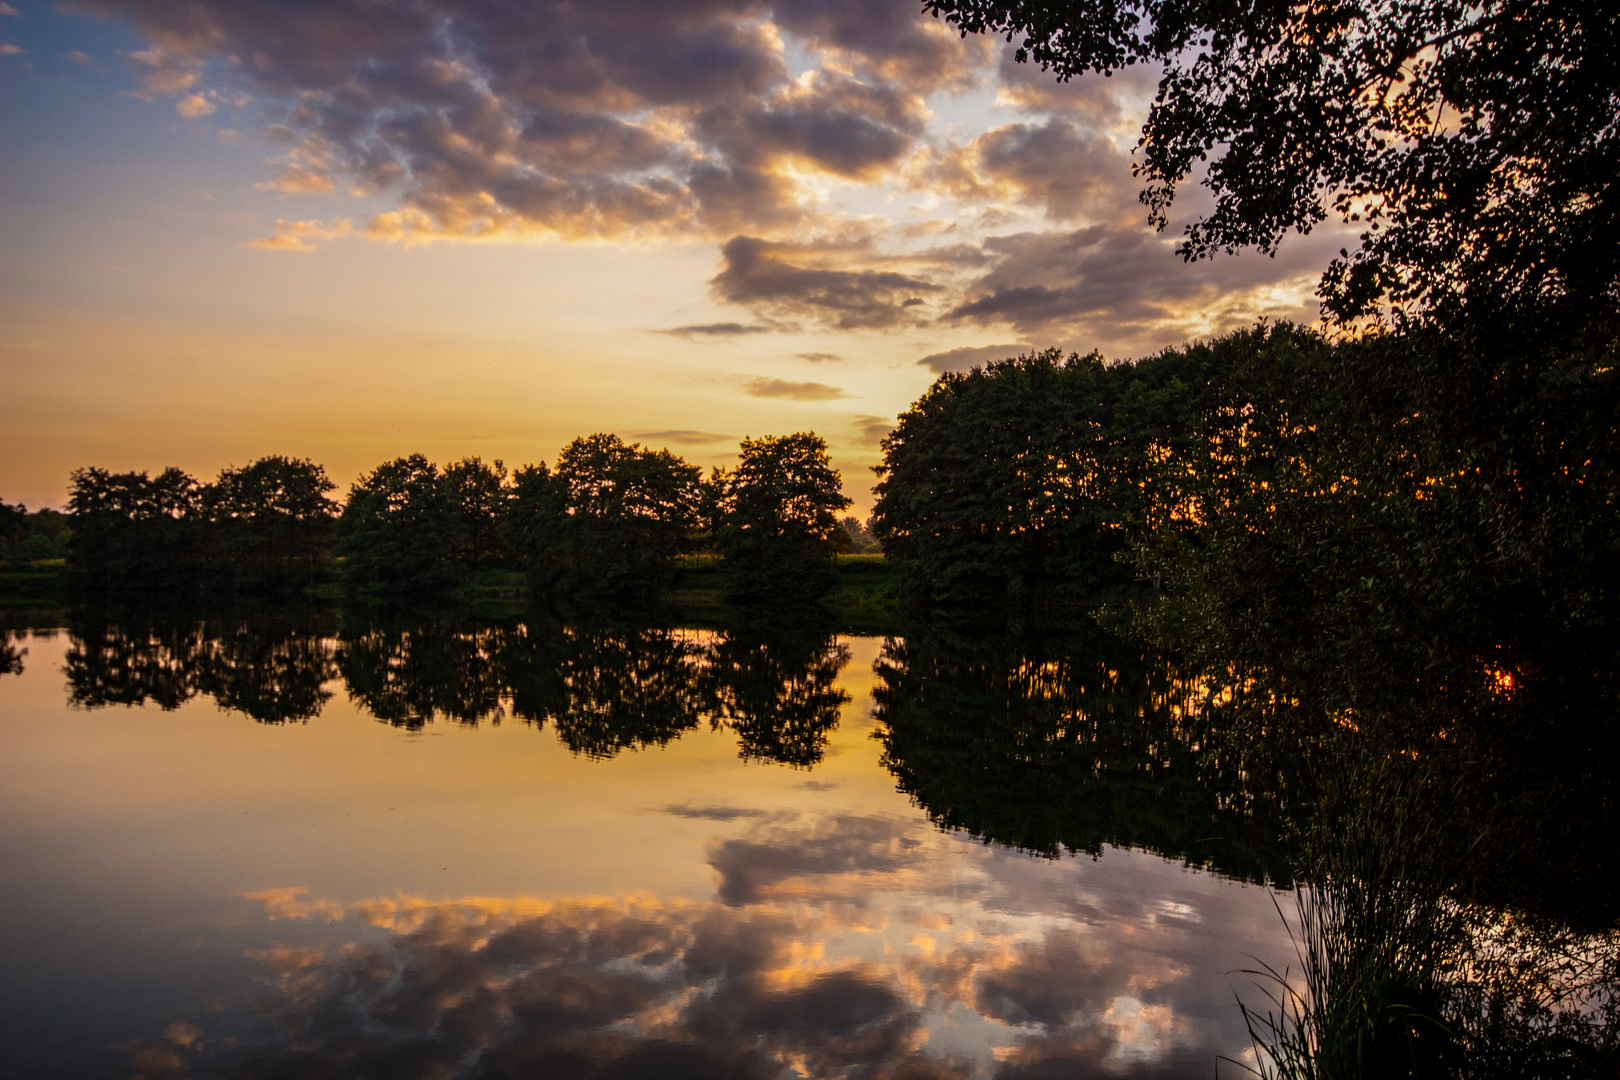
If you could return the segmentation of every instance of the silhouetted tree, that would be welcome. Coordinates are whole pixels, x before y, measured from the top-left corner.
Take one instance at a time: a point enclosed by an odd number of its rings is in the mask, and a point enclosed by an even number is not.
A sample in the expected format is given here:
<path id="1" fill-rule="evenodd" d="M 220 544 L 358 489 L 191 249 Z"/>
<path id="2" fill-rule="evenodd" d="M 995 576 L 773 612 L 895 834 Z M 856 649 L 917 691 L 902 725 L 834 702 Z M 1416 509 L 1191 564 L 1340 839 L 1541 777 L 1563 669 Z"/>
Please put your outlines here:
<path id="1" fill-rule="evenodd" d="M 385 463 L 354 483 L 338 524 L 338 551 L 343 557 L 342 576 L 348 586 L 369 592 L 384 593 L 428 592 L 447 588 L 459 581 L 460 573 L 454 558 L 460 515 L 455 499 L 439 469 L 419 453 Z"/>
<path id="2" fill-rule="evenodd" d="M 204 524 L 197 481 L 177 468 L 170 468 L 152 478 L 146 472 L 114 474 L 97 467 L 73 471 L 68 506 L 73 519 L 69 558 L 80 583 L 99 590 L 150 587 L 181 587 L 194 585 L 201 561 Z"/>
<path id="3" fill-rule="evenodd" d="M 946 602 L 1086 600 L 1131 579 L 1120 560 L 1135 539 L 1171 523 L 1175 503 L 1158 492 L 1166 462 L 1197 451 L 1205 386 L 1217 368 L 1205 353 L 1169 353 L 1134 364 L 1106 367 L 1097 355 L 1064 357 L 1055 349 L 939 377 L 886 438 L 872 523 L 906 590 L 916 596 Z"/>
<path id="4" fill-rule="evenodd" d="M 238 587 L 273 585 L 292 580 L 308 583 L 327 556 L 338 507 L 326 494 L 336 488 L 321 466 L 309 461 L 273 456 L 257 460 L 245 467 L 224 469 L 216 482 L 200 490 L 201 511 L 208 524 L 207 551 L 209 564 Z"/>
<path id="5" fill-rule="evenodd" d="M 811 432 L 741 441 L 741 460 L 733 471 L 717 470 L 713 478 L 719 522 L 718 547 L 724 558 L 729 593 L 741 599 L 812 599 L 825 594 L 837 584 L 834 559 L 842 533 L 837 514 L 851 503 L 840 491 L 841 479 L 827 458 L 825 441 Z"/>
<path id="6" fill-rule="evenodd" d="M 636 594 L 658 589 L 672 577 L 671 560 L 689 545 L 700 524 L 702 495 L 701 470 L 667 451 L 648 451 L 608 433 L 578 438 L 561 451 L 554 473 L 537 466 L 519 473 L 516 496 L 509 520 L 513 541 L 540 580 L 563 592 L 599 594 Z"/>
<path id="7" fill-rule="evenodd" d="M 1141 63 L 1160 70 L 1159 89 L 1138 142 L 1138 165 L 1151 218 L 1164 226 L 1176 188 L 1196 176 L 1214 196 L 1213 207 L 1188 229 L 1182 251 L 1190 259 L 1250 246 L 1273 253 L 1286 231 L 1308 232 L 1332 212 L 1364 228 L 1359 248 L 1335 259 L 1320 288 L 1330 313 L 1352 320 L 1389 301 L 1413 314 L 1476 325 L 1475 346 L 1489 349 L 1488 328 L 1521 327 L 1517 348 L 1548 337 L 1570 340 L 1560 327 L 1600 325 L 1610 341 L 1620 321 L 1620 141 L 1612 137 L 1620 96 L 1620 6 L 1609 0 L 1574 5 L 1556 0 L 1341 0 L 1306 5 L 1120 0 L 1075 5 L 1057 0 L 925 0 L 925 7 L 962 30 L 1023 39 L 1015 56 L 1039 63 L 1061 78 Z"/>
<path id="8" fill-rule="evenodd" d="M 17 549 L 26 530 L 27 507 L 21 504 L 13 506 L 0 501 L 0 542 L 4 543 L 4 550 L 8 561 L 17 561 Z"/>
<path id="9" fill-rule="evenodd" d="M 468 457 L 445 467 L 444 477 L 458 508 L 459 534 L 457 546 L 458 556 L 468 566 L 476 567 L 498 564 L 503 554 L 501 527 L 511 495 L 506 467 L 499 459 L 488 465 L 477 457 Z"/>

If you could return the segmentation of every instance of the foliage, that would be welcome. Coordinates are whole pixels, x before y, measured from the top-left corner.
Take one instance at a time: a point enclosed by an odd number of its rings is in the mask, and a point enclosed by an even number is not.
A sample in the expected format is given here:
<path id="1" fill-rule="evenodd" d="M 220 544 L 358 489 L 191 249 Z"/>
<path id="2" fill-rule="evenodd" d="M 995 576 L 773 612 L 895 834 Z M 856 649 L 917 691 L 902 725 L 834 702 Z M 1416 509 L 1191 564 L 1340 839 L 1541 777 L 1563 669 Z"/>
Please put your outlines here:
<path id="1" fill-rule="evenodd" d="M 1613 120 L 1620 112 L 1620 7 L 1608 0 L 1576 5 L 1552 0 L 1337 0 L 1307 5 L 1116 0 L 1078 5 L 1047 0 L 925 0 L 925 7 L 964 31 L 1021 37 L 1018 59 L 1032 59 L 1062 77 L 1144 63 L 1161 69 L 1160 86 L 1137 147 L 1144 202 L 1161 228 L 1168 220 L 1175 187 L 1197 175 L 1214 196 L 1213 210 L 1188 228 L 1182 250 L 1189 259 L 1251 246 L 1271 253 L 1288 230 L 1307 232 L 1331 213 L 1364 226 L 1360 248 L 1335 260 L 1320 288 L 1329 310 L 1342 319 L 1355 319 L 1389 300 L 1414 312 L 1495 325 L 1527 319 L 1539 327 L 1600 320 L 1613 335 L 1620 296 L 1620 245 L 1615 242 L 1620 151 Z"/>
<path id="2" fill-rule="evenodd" d="M 67 515 L 53 509 L 45 508 L 30 513 L 24 504 L 9 505 L 0 500 L 0 561 L 24 564 L 53 559 L 62 559 L 67 556 L 70 531 Z"/>
<path id="3" fill-rule="evenodd" d="M 729 593 L 744 599 L 783 598 L 800 599 L 821 597 L 837 584 L 833 560 L 843 534 L 837 514 L 851 503 L 840 491 L 841 479 L 828 460 L 825 441 L 813 433 L 803 432 L 784 436 L 741 440 L 739 464 L 730 472 L 717 470 L 713 479 L 718 521 L 718 548 L 725 559 Z"/>
<path id="4" fill-rule="evenodd" d="M 321 466 L 309 461 L 275 456 L 259 459 L 244 468 L 225 468 L 215 483 L 200 489 L 200 509 L 207 525 L 207 561 L 227 568 L 236 587 L 272 583 L 293 576 L 309 583 L 317 565 L 325 559 L 338 506 L 326 496 L 335 487 Z"/>
<path id="5" fill-rule="evenodd" d="M 863 522 L 855 516 L 849 515 L 841 518 L 839 523 L 848 539 L 847 544 L 842 540 L 835 539 L 841 552 L 859 554 L 874 554 L 881 551 L 881 546 L 868 522 Z"/>
<path id="6" fill-rule="evenodd" d="M 1063 356 L 1055 349 L 943 376 L 906 412 L 886 439 L 872 525 L 910 594 L 941 602 L 1083 600 L 1131 579 L 1120 562 L 1131 540 L 1174 525 L 1181 517 L 1175 500 L 1156 491 L 1169 477 L 1164 461 L 1181 459 L 1197 441 L 1202 405 L 1219 365 L 1209 350 L 1171 351 L 1136 364 L 1106 367 L 1099 356 Z"/>
<path id="7" fill-rule="evenodd" d="M 511 494 L 508 484 L 508 474 L 503 462 L 498 459 L 488 465 L 476 456 L 464 458 L 444 468 L 444 478 L 457 507 L 458 524 L 457 557 L 461 563 L 473 568 L 500 564 L 503 557 L 502 524 Z"/>
<path id="8" fill-rule="evenodd" d="M 68 505 L 73 521 L 69 558 L 83 585 L 98 590 L 151 586 L 163 588 L 194 587 L 201 550 L 201 504 L 197 481 L 177 468 L 169 468 L 153 478 L 145 472 L 116 474 L 97 468 L 83 468 L 71 473 Z"/>
<path id="9" fill-rule="evenodd" d="M 554 472 L 540 466 L 520 471 L 508 526 L 514 546 L 539 578 L 562 592 L 610 595 L 654 592 L 670 580 L 672 560 L 690 547 L 700 524 L 703 494 L 700 469 L 666 450 L 655 451 L 626 443 L 613 434 L 597 434 L 573 440 L 559 455 Z"/>
<path id="10" fill-rule="evenodd" d="M 451 587 L 460 579 L 459 566 L 453 561 L 459 536 L 459 508 L 453 491 L 438 468 L 419 453 L 382 464 L 354 483 L 338 523 L 338 550 L 343 559 L 342 574 L 347 586 L 374 593 L 430 592 Z"/>
<path id="11" fill-rule="evenodd" d="M 1154 620 L 1159 633 L 1184 646 L 1233 691 L 1261 700 L 1308 701 L 1320 715 L 1432 732 L 1467 720 L 1485 730 L 1547 722 L 1600 736 L 1620 714 L 1615 612 L 1620 595 L 1620 521 L 1613 504 L 1620 487 L 1620 384 L 1614 373 L 1572 359 L 1564 378 L 1540 380 L 1518 400 L 1490 398 L 1464 414 L 1432 395 L 1458 346 L 1440 333 L 1381 336 L 1330 346 L 1307 336 L 1272 331 L 1234 350 L 1203 422 L 1208 452 L 1188 457 L 1171 487 L 1199 528 L 1177 534 L 1157 533 L 1140 555 L 1175 584 Z"/>

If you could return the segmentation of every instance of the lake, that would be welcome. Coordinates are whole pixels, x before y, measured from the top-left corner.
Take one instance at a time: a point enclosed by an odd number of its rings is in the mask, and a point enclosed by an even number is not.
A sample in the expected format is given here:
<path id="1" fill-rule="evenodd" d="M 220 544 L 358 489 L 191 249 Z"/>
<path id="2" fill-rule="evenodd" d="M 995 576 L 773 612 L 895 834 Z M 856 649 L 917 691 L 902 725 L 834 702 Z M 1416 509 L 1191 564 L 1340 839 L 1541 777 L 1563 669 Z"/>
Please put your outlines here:
<path id="1" fill-rule="evenodd" d="M 1173 674 L 1080 648 L 842 634 L 768 619 L 742 630 L 453 618 L 355 625 L 310 612 L 258 619 L 102 617 L 9 632 L 14 672 L 0 677 L 0 1016 L 6 1076 L 1134 1077 L 1215 1075 L 1252 1053 L 1236 994 L 1252 1000 L 1256 958 L 1282 967 L 1294 953 L 1279 910 L 1292 910 L 1279 858 L 1204 765 Z"/>

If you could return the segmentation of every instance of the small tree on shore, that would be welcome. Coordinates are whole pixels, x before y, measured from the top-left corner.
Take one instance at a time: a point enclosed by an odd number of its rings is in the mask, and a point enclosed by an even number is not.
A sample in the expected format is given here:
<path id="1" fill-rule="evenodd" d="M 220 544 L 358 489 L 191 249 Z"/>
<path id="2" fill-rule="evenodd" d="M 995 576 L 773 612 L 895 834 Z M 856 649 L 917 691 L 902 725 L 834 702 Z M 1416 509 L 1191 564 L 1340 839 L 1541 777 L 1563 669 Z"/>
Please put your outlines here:
<path id="1" fill-rule="evenodd" d="M 822 596 L 836 584 L 834 557 L 846 537 L 837 517 L 852 501 L 840 493 L 841 477 L 828 460 L 825 441 L 814 433 L 802 432 L 784 436 L 741 440 L 741 460 L 733 471 L 717 470 L 713 479 L 718 503 L 718 546 L 726 561 L 729 593 L 744 599 L 790 599 Z"/>

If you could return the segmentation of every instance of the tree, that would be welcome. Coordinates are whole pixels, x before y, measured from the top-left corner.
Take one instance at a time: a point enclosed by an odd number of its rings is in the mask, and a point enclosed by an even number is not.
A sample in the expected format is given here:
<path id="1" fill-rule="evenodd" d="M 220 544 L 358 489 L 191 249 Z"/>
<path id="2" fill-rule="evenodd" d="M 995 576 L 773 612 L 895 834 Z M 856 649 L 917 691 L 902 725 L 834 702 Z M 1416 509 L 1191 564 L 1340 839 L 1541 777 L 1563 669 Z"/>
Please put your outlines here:
<path id="1" fill-rule="evenodd" d="M 825 440 L 806 432 L 741 441 L 741 460 L 734 471 L 716 473 L 713 482 L 716 488 L 719 520 L 718 546 L 725 560 L 730 592 L 742 598 L 801 598 L 822 596 L 837 583 L 833 561 L 841 532 L 837 515 L 852 501 L 840 493 L 841 479 L 827 458 Z"/>
<path id="2" fill-rule="evenodd" d="M 317 564 L 325 559 L 338 507 L 326 494 L 336 488 L 321 466 L 308 461 L 270 455 L 244 467 L 223 469 L 217 481 L 200 490 L 201 510 L 209 525 L 209 559 L 237 585 L 270 584 L 296 577 L 308 583 Z"/>
<path id="3" fill-rule="evenodd" d="M 468 457 L 445 467 L 445 480 L 456 503 L 459 523 L 458 556 L 468 565 L 474 567 L 499 563 L 502 553 L 501 524 L 511 492 L 507 484 L 508 474 L 503 462 L 498 459 L 488 465 L 477 457 Z"/>
<path id="4" fill-rule="evenodd" d="M 172 466 L 153 478 L 145 472 L 115 474 L 99 468 L 82 468 L 71 473 L 68 505 L 73 521 L 68 557 L 82 584 L 101 589 L 186 586 L 194 583 L 201 556 L 202 518 L 198 482 Z"/>
<path id="5" fill-rule="evenodd" d="M 1287 231 L 1307 232 L 1331 213 L 1366 227 L 1359 248 L 1333 261 L 1320 286 L 1328 311 L 1344 321 L 1375 313 L 1382 302 L 1493 327 L 1521 325 L 1525 340 L 1554 328 L 1599 323 L 1612 338 L 1620 311 L 1620 142 L 1612 133 L 1620 107 L 1620 5 L 1613 0 L 1482 0 L 1325 0 L 1309 4 L 1254 2 L 1210 4 L 1189 0 L 925 0 L 924 7 L 966 32 L 1022 36 L 1017 58 L 1037 62 L 1061 78 L 1140 63 L 1163 66 L 1159 89 L 1137 147 L 1144 201 L 1158 226 L 1166 225 L 1176 188 L 1198 174 L 1214 196 L 1214 209 L 1188 227 L 1181 251 L 1190 259 L 1250 246 L 1272 253 Z"/>
<path id="6" fill-rule="evenodd" d="M 560 452 L 554 472 L 536 471 L 520 473 L 517 512 L 519 543 L 535 573 L 562 591 L 605 595 L 643 593 L 666 585 L 672 572 L 672 559 L 686 549 L 700 526 L 703 494 L 700 469 L 666 450 L 654 451 L 623 442 L 617 435 L 600 433 L 576 439 Z"/>
<path id="7" fill-rule="evenodd" d="M 1145 532 L 1171 524 L 1154 482 L 1162 464 L 1197 443 L 1200 398 L 1211 375 L 1207 357 L 1168 353 L 1142 362 L 1106 367 L 1098 355 L 1067 357 L 1053 349 L 943 376 L 905 413 L 886 440 L 872 522 L 908 593 L 941 602 L 1084 601 L 1131 579 L 1120 559 Z"/>
<path id="8" fill-rule="evenodd" d="M 438 468 L 419 453 L 382 464 L 353 484 L 338 524 L 338 549 L 344 560 L 342 570 L 346 584 L 364 591 L 383 593 L 432 592 L 452 586 L 460 577 L 454 558 L 459 521 L 457 504 Z"/>
<path id="9" fill-rule="evenodd" d="M 15 560 L 18 546 L 26 530 L 27 509 L 25 505 L 20 504 L 13 506 L 0 501 L 0 540 L 4 541 L 6 554 L 9 560 Z"/>

